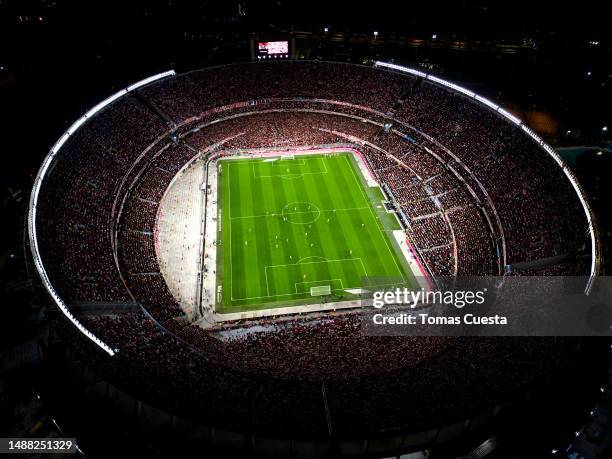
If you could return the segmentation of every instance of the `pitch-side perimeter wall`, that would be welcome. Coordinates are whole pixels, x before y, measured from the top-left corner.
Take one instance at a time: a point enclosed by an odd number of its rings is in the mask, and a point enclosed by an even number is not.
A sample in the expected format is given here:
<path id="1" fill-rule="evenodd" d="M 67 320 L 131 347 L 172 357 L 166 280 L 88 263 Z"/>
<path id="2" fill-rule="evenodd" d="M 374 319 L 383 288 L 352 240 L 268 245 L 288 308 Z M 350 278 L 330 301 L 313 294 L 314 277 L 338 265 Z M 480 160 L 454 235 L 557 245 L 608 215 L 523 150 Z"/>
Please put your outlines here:
<path id="1" fill-rule="evenodd" d="M 217 313 L 213 310 L 205 322 L 223 322 L 259 318 L 263 317 L 310 313 L 325 311 L 332 311 L 359 308 L 363 305 L 361 300 L 339 302 L 264 309 L 260 310 L 221 314 Z M 276 157 L 288 155 L 305 155 L 347 152 L 352 153 L 365 179 L 369 186 L 380 186 L 369 164 L 360 151 L 351 145 L 334 147 L 310 146 L 297 149 L 274 149 L 266 148 L 250 150 L 239 150 L 240 156 L 236 156 L 237 159 L 247 157 L 255 158 Z M 423 282 L 423 288 L 430 288 L 432 284 L 428 272 L 421 263 L 420 258 L 404 233 L 402 237 L 408 243 L 404 246 L 397 241 L 411 270 L 419 283 Z M 216 216 L 217 212 L 210 213 L 207 208 L 206 212 L 207 228 L 213 228 L 213 232 L 208 231 L 207 235 L 210 239 L 216 230 L 216 226 L 212 220 L 212 216 Z M 206 286 L 202 285 L 201 290 L 216 291 L 214 284 L 214 276 L 210 276 Z M 234 156 L 228 156 L 230 152 L 226 151 L 211 160 L 224 159 L 230 159 Z M 217 201 L 216 197 L 213 193 L 212 200 Z M 209 307 L 203 307 L 204 311 Z"/>

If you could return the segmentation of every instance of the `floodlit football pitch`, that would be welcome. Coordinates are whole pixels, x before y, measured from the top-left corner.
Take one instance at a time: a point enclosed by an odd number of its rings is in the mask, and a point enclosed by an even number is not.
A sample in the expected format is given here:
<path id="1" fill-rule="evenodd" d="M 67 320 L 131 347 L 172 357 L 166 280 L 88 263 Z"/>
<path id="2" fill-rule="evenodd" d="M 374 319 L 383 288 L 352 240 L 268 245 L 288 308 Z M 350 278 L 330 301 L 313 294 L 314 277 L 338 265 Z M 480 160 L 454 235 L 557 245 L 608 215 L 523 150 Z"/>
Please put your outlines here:
<path id="1" fill-rule="evenodd" d="M 217 303 L 214 307 L 218 313 L 230 313 L 309 304 L 318 304 L 359 299 L 347 290 L 362 288 L 362 278 L 383 276 L 402 280 L 410 286 L 417 286 L 416 281 L 391 231 L 399 228 L 396 218 L 387 212 L 382 203 L 383 195 L 379 187 L 368 187 L 352 153 L 347 152 L 289 157 L 224 159 L 217 162 L 218 184 L 217 264 Z"/>

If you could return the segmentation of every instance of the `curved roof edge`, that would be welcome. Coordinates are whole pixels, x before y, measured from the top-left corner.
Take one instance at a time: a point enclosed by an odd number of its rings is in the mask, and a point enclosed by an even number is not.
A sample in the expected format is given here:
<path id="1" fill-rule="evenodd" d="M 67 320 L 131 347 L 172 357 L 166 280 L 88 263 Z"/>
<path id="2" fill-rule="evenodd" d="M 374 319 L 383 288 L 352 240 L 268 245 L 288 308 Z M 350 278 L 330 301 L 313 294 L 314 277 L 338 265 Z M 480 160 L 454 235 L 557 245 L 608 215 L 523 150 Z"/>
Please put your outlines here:
<path id="1" fill-rule="evenodd" d="M 600 267 L 600 245 L 596 223 L 594 214 L 589 204 L 583 189 L 569 167 L 562 159 L 558 153 L 521 120 L 490 100 L 479 95 L 463 87 L 451 82 L 440 78 L 432 74 L 408 67 L 380 61 L 375 61 L 375 66 L 406 73 L 427 79 L 463 94 L 468 97 L 474 99 L 504 117 L 511 122 L 519 127 L 535 141 L 545 151 L 552 157 L 567 177 L 579 198 L 587 219 L 589 232 L 591 239 L 591 265 L 589 279 L 588 283 L 585 289 L 585 293 L 589 294 L 598 275 Z"/>
<path id="2" fill-rule="evenodd" d="M 134 83 L 100 102 L 89 110 L 81 117 L 74 122 L 55 143 L 46 156 L 35 179 L 30 197 L 28 216 L 28 235 L 32 254 L 35 266 L 43 284 L 49 294 L 65 317 L 82 333 L 111 357 L 117 352 L 84 327 L 69 310 L 66 304 L 56 291 L 50 281 L 42 261 L 38 245 L 36 229 L 36 218 L 38 199 L 42 184 L 47 172 L 55 157 L 67 140 L 90 118 L 94 116 L 101 110 L 116 100 L 132 91 L 157 80 L 177 74 L 173 69 L 149 77 Z"/>
<path id="3" fill-rule="evenodd" d="M 28 214 L 28 234 L 32 255 L 36 269 L 47 291 L 65 317 L 80 331 L 95 344 L 112 357 L 117 352 L 87 329 L 78 320 L 70 311 L 51 283 L 44 267 L 38 246 L 36 230 L 36 214 L 39 195 L 43 181 L 50 166 L 57 154 L 70 137 L 90 118 L 119 98 L 143 86 L 166 77 L 177 75 L 173 69 L 149 77 L 134 83 L 110 96 L 93 107 L 73 123 L 55 143 L 44 159 L 35 179 L 31 193 Z M 585 289 L 585 293 L 589 293 L 599 272 L 600 262 L 600 244 L 594 215 L 583 190 L 577 179 L 555 150 L 547 144 L 531 129 L 524 122 L 493 102 L 463 87 L 425 72 L 391 63 L 376 61 L 375 66 L 406 73 L 421 77 L 442 85 L 477 101 L 495 111 L 519 127 L 535 141 L 553 158 L 562 170 L 572 185 L 582 205 L 587 219 L 591 241 L 591 267 L 589 281 Z"/>

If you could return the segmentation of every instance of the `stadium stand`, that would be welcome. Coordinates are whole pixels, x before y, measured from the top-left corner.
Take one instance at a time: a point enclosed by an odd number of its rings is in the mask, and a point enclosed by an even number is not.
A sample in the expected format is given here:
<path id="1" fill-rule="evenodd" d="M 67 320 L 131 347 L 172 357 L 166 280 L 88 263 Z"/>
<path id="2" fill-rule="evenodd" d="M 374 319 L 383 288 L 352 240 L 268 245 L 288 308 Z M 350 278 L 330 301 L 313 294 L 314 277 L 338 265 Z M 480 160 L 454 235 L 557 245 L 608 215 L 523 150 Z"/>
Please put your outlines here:
<path id="1" fill-rule="evenodd" d="M 155 251 L 155 222 L 161 199 L 176 173 L 193 158 L 266 147 L 294 147 L 352 143 L 362 153 L 379 181 L 386 184 L 409 221 L 406 231 L 431 275 L 503 275 L 512 265 L 567 254 L 575 255 L 552 267 L 512 274 L 588 274 L 588 225 L 578 197 L 553 159 L 517 126 L 469 98 L 426 80 L 415 86 L 416 77 L 377 68 L 318 62 L 272 62 L 221 66 L 160 79 L 116 100 L 72 134 L 44 178 L 37 206 L 36 230 L 40 254 L 48 279 L 68 305 L 74 302 L 139 302 L 143 312 L 81 317 L 84 326 L 118 352 L 104 368 L 105 376 L 159 407 L 230 429 L 246 429 L 293 434 L 329 434 L 325 406 L 333 413 L 334 433 L 352 435 L 382 426 L 423 429 L 495 406 L 520 392 L 575 352 L 575 342 L 567 340 L 518 340 L 428 338 L 388 339 L 361 336 L 357 318 L 295 319 L 280 324 L 264 320 L 254 323 L 266 332 L 239 331 L 230 336 L 180 322 L 183 312 L 163 280 Z M 103 359 L 67 327 L 57 326 L 60 334 L 75 342 L 83 359 L 100 363 Z M 477 398 L 452 398 L 458 391 L 473 391 Z M 279 400 L 293 400 L 290 409 Z M 410 399 L 411 405 L 393 403 Z"/>

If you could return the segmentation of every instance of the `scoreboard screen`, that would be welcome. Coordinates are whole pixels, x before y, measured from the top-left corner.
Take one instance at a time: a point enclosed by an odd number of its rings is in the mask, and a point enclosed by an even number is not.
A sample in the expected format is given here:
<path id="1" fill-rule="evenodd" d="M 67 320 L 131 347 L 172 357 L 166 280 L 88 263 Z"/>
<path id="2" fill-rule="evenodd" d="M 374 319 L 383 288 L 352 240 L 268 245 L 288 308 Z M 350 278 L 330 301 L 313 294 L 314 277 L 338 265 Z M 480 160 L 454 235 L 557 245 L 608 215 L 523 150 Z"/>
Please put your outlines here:
<path id="1" fill-rule="evenodd" d="M 289 57 L 289 45 L 288 41 L 270 41 L 266 42 L 258 42 L 258 58 L 285 58 Z"/>

